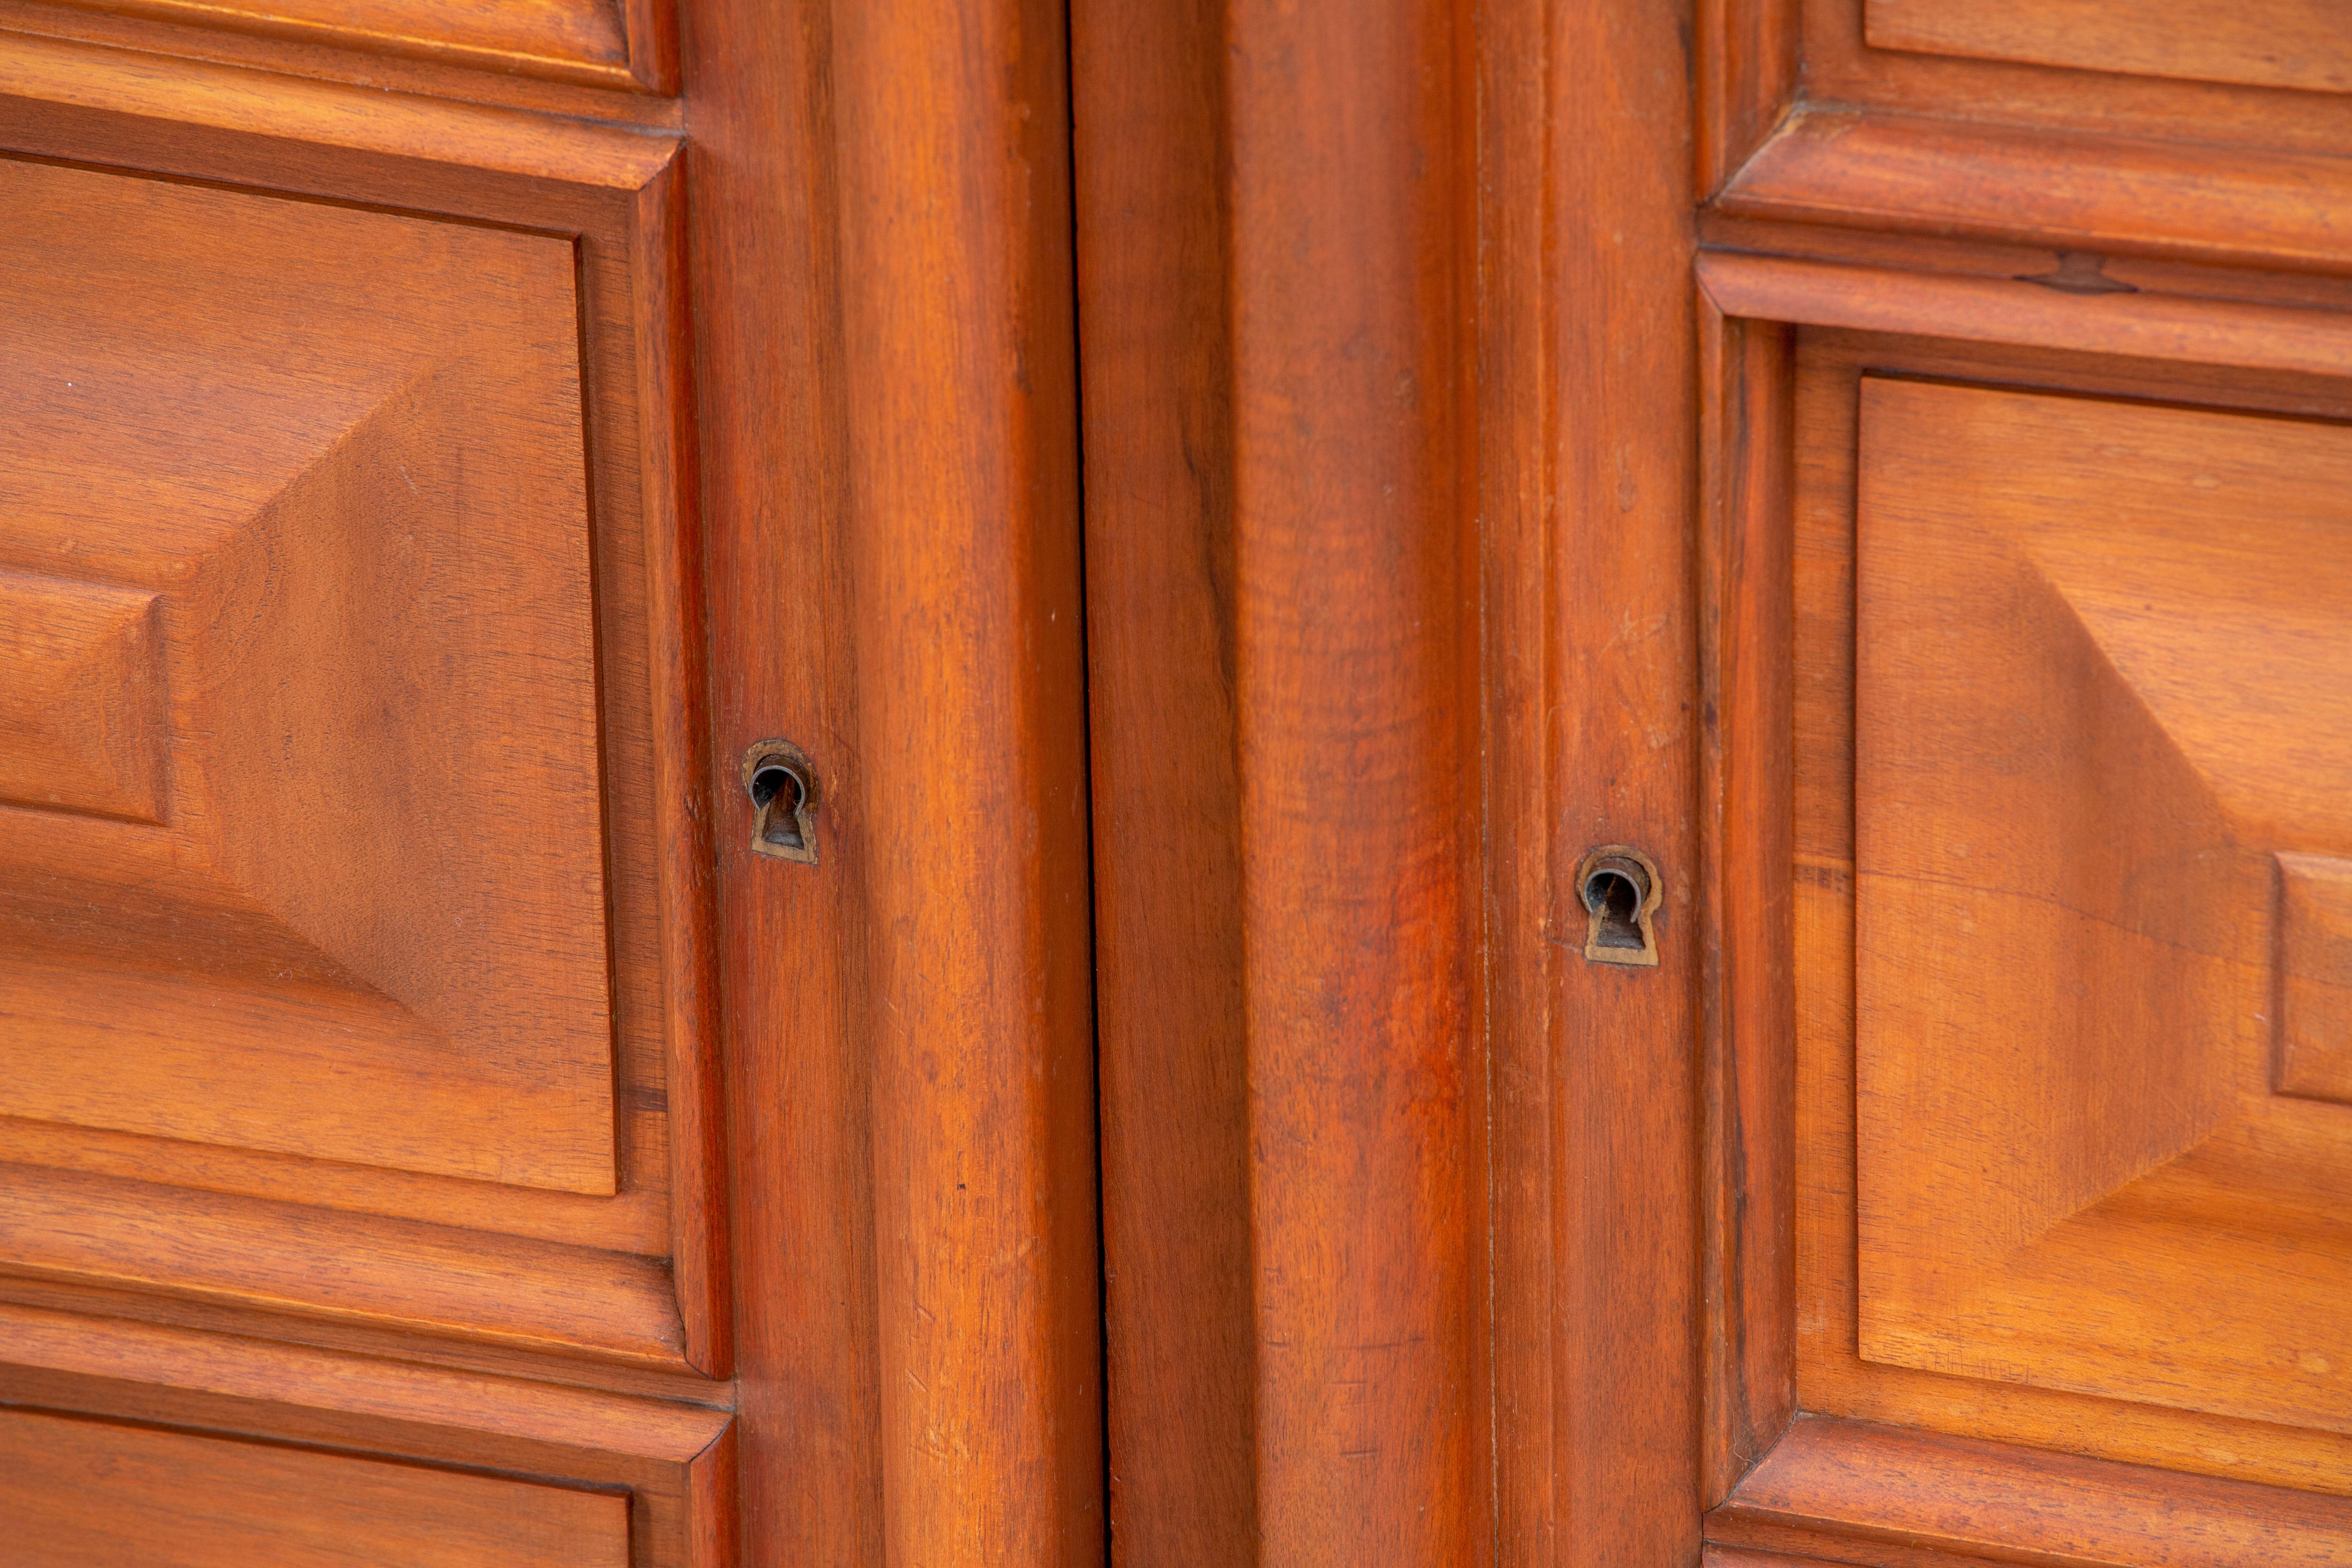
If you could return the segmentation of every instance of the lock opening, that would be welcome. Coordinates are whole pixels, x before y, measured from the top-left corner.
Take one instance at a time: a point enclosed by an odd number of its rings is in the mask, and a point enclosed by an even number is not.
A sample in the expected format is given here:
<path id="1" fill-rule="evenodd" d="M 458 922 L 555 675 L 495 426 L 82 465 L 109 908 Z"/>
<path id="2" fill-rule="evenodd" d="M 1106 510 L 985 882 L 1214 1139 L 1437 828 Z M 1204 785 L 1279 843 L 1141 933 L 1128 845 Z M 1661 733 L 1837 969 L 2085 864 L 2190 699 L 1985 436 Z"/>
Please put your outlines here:
<path id="1" fill-rule="evenodd" d="M 1654 865 L 1647 856 L 1627 846 L 1606 846 L 1589 852 L 1578 868 L 1575 886 L 1589 916 L 1584 955 L 1591 961 L 1638 966 L 1656 966 L 1658 960 L 1654 917 L 1661 900 L 1661 883 Z"/>
<path id="2" fill-rule="evenodd" d="M 758 742 L 747 752 L 742 767 L 745 790 L 755 809 L 752 841 L 755 853 L 812 864 L 817 860 L 814 818 L 817 797 L 814 774 L 804 754 L 787 742 L 772 740 Z"/>

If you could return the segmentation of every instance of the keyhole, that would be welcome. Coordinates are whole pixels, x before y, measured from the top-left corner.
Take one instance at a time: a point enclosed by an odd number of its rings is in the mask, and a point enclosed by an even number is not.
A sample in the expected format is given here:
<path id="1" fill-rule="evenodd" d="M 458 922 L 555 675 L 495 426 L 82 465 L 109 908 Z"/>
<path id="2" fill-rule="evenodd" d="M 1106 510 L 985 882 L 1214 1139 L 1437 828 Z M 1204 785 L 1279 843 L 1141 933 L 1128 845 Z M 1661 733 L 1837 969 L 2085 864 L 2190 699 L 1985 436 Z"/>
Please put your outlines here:
<path id="1" fill-rule="evenodd" d="M 755 805 L 769 808 L 765 841 L 798 848 L 806 847 L 794 817 L 806 795 L 798 775 L 785 763 L 770 761 L 754 771 L 750 791 Z"/>
<path id="2" fill-rule="evenodd" d="M 1588 934 L 1583 954 L 1591 961 L 1653 967 L 1658 963 L 1654 918 L 1659 900 L 1659 884 L 1654 866 L 1642 852 L 1623 846 L 1608 846 L 1590 852 L 1579 868 L 1576 888 L 1588 913 Z"/>
<path id="3" fill-rule="evenodd" d="M 758 853 L 813 864 L 817 860 L 814 819 L 816 798 L 814 775 L 804 754 L 786 742 L 769 741 L 758 743 L 746 753 L 743 769 L 744 786 L 754 807 L 753 847 Z"/>
<path id="4" fill-rule="evenodd" d="M 1643 892 L 1632 877 L 1612 868 L 1596 871 L 1587 882 L 1584 897 L 1588 909 L 1600 916 L 1600 924 L 1593 938 L 1599 946 L 1640 950 L 1643 942 L 1637 921 Z"/>

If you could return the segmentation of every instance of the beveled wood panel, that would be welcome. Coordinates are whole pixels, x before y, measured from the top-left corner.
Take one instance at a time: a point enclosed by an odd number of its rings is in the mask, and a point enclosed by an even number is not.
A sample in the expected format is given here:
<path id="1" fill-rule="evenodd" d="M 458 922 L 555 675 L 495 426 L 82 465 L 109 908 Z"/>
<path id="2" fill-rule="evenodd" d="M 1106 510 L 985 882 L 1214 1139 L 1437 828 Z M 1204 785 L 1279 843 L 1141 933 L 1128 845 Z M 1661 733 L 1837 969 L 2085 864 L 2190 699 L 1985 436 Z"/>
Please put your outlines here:
<path id="1" fill-rule="evenodd" d="M 724 1568 L 732 1527 L 733 1417 L 727 1408 L 569 1386 L 525 1376 L 495 1375 L 83 1313 L 0 1304 L 0 1404 L 236 1437 L 351 1451 L 411 1465 L 462 1468 L 625 1496 L 632 1568 Z M 356 1559 L 370 1563 L 409 1561 L 393 1554 Z M 727 1392 L 704 1386 L 706 1399 Z"/>
<path id="2" fill-rule="evenodd" d="M 170 1001 L 172 972 L 217 959 L 246 1004 L 226 1017 L 222 1060 L 125 1035 L 141 1082 L 54 1071 L 0 1120 L 5 1183 L 28 1194 L 41 1235 L 25 1256 L 0 1259 L 0 1296 L 232 1326 L 256 1311 L 275 1333 L 495 1365 L 554 1352 L 570 1376 L 656 1383 L 688 1367 L 726 1369 L 698 563 L 684 395 L 682 214 L 673 135 L 18 35 L 0 36 L 0 145 L 80 170 L 11 163 L 8 178 L 78 182 L 79 190 L 131 193 L 117 234 L 84 246 L 91 276 L 68 281 L 89 309 L 81 339 L 22 310 L 40 403 L 55 426 L 67 414 L 104 426 L 108 398 L 144 388 L 143 447 L 94 445 L 85 459 L 117 493 L 144 482 L 188 502 L 162 529 L 119 527 L 115 564 L 0 562 L 9 579 L 112 586 L 145 548 L 153 574 L 172 541 L 257 536 L 301 571 L 272 577 L 197 571 L 154 588 L 164 714 L 234 709 L 268 658 L 235 663 L 208 685 L 185 668 L 235 624 L 174 614 L 197 592 L 257 591 L 283 613 L 306 602 L 331 657 L 285 671 L 284 685 L 425 755 L 421 774 L 348 792 L 388 826 L 444 808 L 430 789 L 457 787 L 452 822 L 426 823 L 408 856 L 365 860 L 346 927 L 441 975 L 457 1044 L 331 1033 L 297 1066 L 281 1118 L 239 1066 L 298 1044 L 272 1024 L 349 1023 L 352 1008 L 236 946 L 251 911 L 219 900 L 185 906 L 195 934 L 184 954 L 164 915 L 99 900 L 152 1011 Z M 69 831 L 173 844 L 239 808 L 245 737 L 213 756 L 175 731 L 156 769 L 161 826 L 87 813 L 0 807 Z M 349 879 L 314 824 L 253 837 L 280 880 L 301 854 Z M 2 226 L 22 290 L 76 265 L 30 226 Z M 420 888 L 473 879 L 405 932 L 381 907 Z M 317 590 L 467 581 L 331 614 Z M 53 522 L 77 499 L 67 450 L 38 455 Z M 129 365 L 123 375 L 64 392 L 70 372 L 40 381 L 76 353 Z M 399 686 L 504 687 L 509 702 L 410 701 Z M 79 198 L 24 207 L 48 222 L 113 218 L 108 201 Z M 299 1099 L 301 1072 L 337 1078 L 336 1050 L 374 1077 Z M 194 856 L 158 876 L 163 893 L 184 892 L 207 871 Z M 435 847 L 467 833 L 464 868 L 434 869 Z M 47 921 L 49 944 L 91 955 L 71 921 Z M 0 743 L 89 753 L 88 735 Z M 496 942 L 440 940 L 459 917 Z"/>
<path id="3" fill-rule="evenodd" d="M 0 1518 L 6 1520 L 6 1558 L 24 1568 L 86 1568 L 93 1563 L 134 1562 L 163 1568 L 343 1568 L 352 1563 L 399 1563 L 416 1568 L 625 1568 L 629 1562 L 627 1497 L 282 1447 L 15 1410 L 0 1410 Z"/>
<path id="4" fill-rule="evenodd" d="M 2352 13 L 2332 0 L 1865 0 L 1865 37 L 1873 47 L 1991 58 L 2165 78 L 2331 91 L 2352 90 Z"/>
<path id="5" fill-rule="evenodd" d="M 1729 215 L 1895 233 L 1983 237 L 2091 252 L 2164 256 L 2322 270 L 2352 250 L 2352 142 L 2328 149 L 2255 153 L 2197 142 L 1978 123 L 1912 113 L 1801 106 L 1717 195 L 1716 207 Z M 2073 287 L 2096 292 L 2095 278 Z"/>
<path id="6" fill-rule="evenodd" d="M 2237 436 L 2250 461 L 2271 440 L 2337 438 L 2345 426 L 2279 414 L 2344 417 L 2352 408 L 2340 383 L 2267 372 L 1834 332 L 1804 332 L 1797 352 L 1794 620 L 1798 1185 L 1797 1384 L 1801 1408 L 2326 1491 L 2352 1490 L 2352 1443 L 2327 1410 L 2326 1376 L 2301 1365 L 2295 1339 L 2341 1326 L 2333 1307 L 2311 1320 L 2278 1315 L 2342 1257 L 2324 1205 L 2296 1184 L 2325 1180 L 2306 1162 L 2343 1108 L 2274 1094 L 2268 1041 L 2226 1060 L 2224 1083 L 2170 1082 L 2134 1116 L 2122 1081 L 2102 1092 L 2118 1122 L 2067 1147 L 2091 1106 L 2049 1105 L 2050 1133 L 1936 1146 L 1924 1127 L 1902 1151 L 1889 1142 L 1888 1100 L 1866 1100 L 1858 1085 L 1939 1072 L 1953 1082 L 1940 1114 L 1956 1125 L 1985 1100 L 1991 1121 L 2031 1093 L 2001 1079 L 2032 1047 L 1996 1029 L 1944 1033 L 1948 1059 L 1881 1033 L 1875 1067 L 1859 1053 L 1856 749 L 1856 520 L 1864 372 L 1904 373 L 2087 416 L 2191 414 Z M 2226 1098 L 2235 1130 L 2217 1132 L 2151 1183 L 2136 1173 L 2017 1248 L 1982 1240 L 1987 1214 L 2056 1189 L 2184 1101 Z M 2133 480 L 2045 485 L 2092 540 L 2129 524 L 2167 474 L 2196 504 L 2215 505 L 2198 473 L 2262 494 L 2247 468 L 2138 464 L 2142 444 L 2085 438 L 2072 460 L 2089 465 L 2112 447 Z M 2016 923 L 2064 917 L 2057 903 L 2025 900 L 2028 909 L 1970 931 L 1938 926 L 1919 963 L 1963 974 L 1971 945 L 1993 952 Z M 2055 657 L 2070 645 L 2017 635 L 1998 649 L 1954 647 L 1986 687 L 2021 691 L 2039 702 L 2080 701 L 2010 682 L 2003 661 Z M 2294 498 L 2314 495 L 2289 479 L 2259 522 L 2214 530 L 2214 544 L 2244 536 L 2243 567 L 2295 529 Z M 1917 590 L 1965 595 L 2017 549 L 1943 551 Z M 1992 494 L 2030 493 L 2046 479 L 2008 459 L 2042 447 L 2012 431 Z M 2048 740 L 2058 749 L 2130 742 L 2135 727 L 2066 722 Z M 2014 774 L 1990 766 L 1947 787 L 1992 797 L 2049 763 L 2032 753 Z M 2144 1048 L 2197 1059 L 2214 1024 L 2194 1016 Z M 2126 836 L 2138 795 L 2123 787 L 2079 831 Z M 1893 1197 L 1927 1216 L 1912 1239 L 1864 1229 Z M 2267 980 L 2273 880 L 2221 884 L 2259 899 L 2255 948 Z M 2129 603 L 2138 642 L 2183 618 L 2147 594 Z M 1947 634 L 1962 641 L 2024 624 L 1954 609 Z M 1935 504 L 1958 517 L 1983 510 L 1988 531 L 2025 513 L 1953 494 Z M 2011 1006 L 1995 952 L 1973 989 L 1985 1007 Z M 1931 1189 L 1927 1172 L 1969 1162 L 1977 1193 Z M 1919 1292 L 1891 1301 L 1889 1247 L 1910 1249 L 1900 1272 Z M 2225 1413 L 2262 1397 L 2304 1425 Z M 2315 1142 L 2243 1133 L 2264 1123 L 2323 1130 Z M 2216 576 L 2217 626 L 2240 626 L 2228 610 L 2233 572 Z M 2277 706 L 2258 684 L 2254 700 L 2221 709 L 2242 721 Z M 1969 446 L 1942 427 L 1916 460 Z M 2032 729 L 2005 710 L 1982 744 Z M 2086 998 L 2063 994 L 2051 1012 L 2095 1015 Z M 2051 974 L 2047 958 L 2017 976 L 2028 991 Z M 1953 392 L 1955 386 L 1881 376 L 1886 385 Z M 1974 843 L 1923 825 L 1925 845 Z M 1930 735 L 1945 719 L 1920 711 L 1908 721 Z M 2090 990 L 2095 971 L 2055 976 Z"/>
<path id="7" fill-rule="evenodd" d="M 1988 1562 L 2135 1568 L 2248 1568 L 2260 1563 L 2320 1568 L 2352 1555 L 2352 1500 L 2177 1474 L 2155 1468 L 1859 1423 L 1801 1418 L 1706 1521 L 1709 1542 L 1877 1568 L 1916 1568 Z"/>
<path id="8" fill-rule="evenodd" d="M 100 764 L 55 745 L 14 764 L 38 769 L 0 816 L 8 940 L 0 950 L 10 1066 L 0 1110 L 12 1115 L 576 1192 L 613 1192 L 615 1137 L 595 659 L 572 247 L 559 240 L 22 163 L 1 163 L 10 343 L 0 570 L 43 579 L 55 628 L 48 647 L 25 647 L 19 689 L 108 720 Z M 131 777 L 90 810 L 51 809 L 89 796 L 91 765 Z M 83 648 L 107 606 L 131 627 Z M 142 757 L 154 822 L 136 823 Z M 141 713 L 125 686 L 170 691 Z"/>
<path id="9" fill-rule="evenodd" d="M 1867 378 L 1861 384 L 1854 784 L 1861 1331 L 1864 1357 L 2352 1431 L 2352 1327 L 2336 1308 L 2352 1290 L 2352 1248 L 2323 1196 L 2352 1174 L 2352 1121 L 2271 1091 L 2274 854 L 2352 851 L 2352 618 L 2351 428 L 2242 415 Z"/>
<path id="10" fill-rule="evenodd" d="M 567 81 L 660 90 L 675 89 L 674 16 L 668 0 L 61 0 L 87 10 L 154 19 L 310 44 L 324 44 Z"/>

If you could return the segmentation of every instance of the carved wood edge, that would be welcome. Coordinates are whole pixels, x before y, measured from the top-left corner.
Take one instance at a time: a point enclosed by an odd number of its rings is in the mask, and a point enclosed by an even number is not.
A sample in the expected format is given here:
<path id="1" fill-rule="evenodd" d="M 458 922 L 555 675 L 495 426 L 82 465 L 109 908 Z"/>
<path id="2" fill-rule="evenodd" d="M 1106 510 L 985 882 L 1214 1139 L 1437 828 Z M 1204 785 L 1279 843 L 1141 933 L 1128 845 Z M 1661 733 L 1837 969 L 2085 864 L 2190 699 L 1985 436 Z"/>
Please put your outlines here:
<path id="1" fill-rule="evenodd" d="M 1918 1568 L 1981 1562 L 2053 1568 L 2229 1568 L 2232 1565 L 2326 1563 L 2352 1562 L 2352 1499 L 1834 1418 L 1803 1417 L 1706 1519 L 1711 1562 L 1727 1568 L 1759 1568 L 1776 1560 L 1815 1560 L 1884 1568 Z"/>
<path id="2" fill-rule="evenodd" d="M 2342 273 L 2352 268 L 2352 159 L 1960 121 L 1893 112 L 1800 106 L 1718 191 L 1710 210 L 1729 216 L 2288 269 Z"/>
<path id="3" fill-rule="evenodd" d="M 683 137 L 670 132 L 380 89 L 199 60 L 170 59 L 101 45 L 18 34 L 0 35 L 0 97 L 360 153 L 369 153 L 624 192 L 639 191 L 655 180 L 677 154 Z"/>
<path id="4" fill-rule="evenodd" d="M 510 17 L 483 16 L 470 7 L 447 3 L 416 5 L 404 25 L 387 18 L 305 16 L 216 0 L 57 0 L 66 7 L 112 13 L 270 39 L 326 44 L 373 54 L 451 62 L 478 69 L 635 91 L 675 90 L 674 26 L 654 0 L 574 0 L 569 6 L 513 7 Z M 482 33 L 482 20 L 503 21 L 504 37 Z"/>
<path id="5" fill-rule="evenodd" d="M 1699 257 L 1698 280 L 1708 300 L 1726 316 L 1810 325 L 2335 376 L 2352 374 L 2352 318 L 2326 310 L 2210 300 L 2139 291 L 2089 295 L 2068 292 L 2034 281 L 1911 271 L 1892 268 L 1716 251 Z"/>

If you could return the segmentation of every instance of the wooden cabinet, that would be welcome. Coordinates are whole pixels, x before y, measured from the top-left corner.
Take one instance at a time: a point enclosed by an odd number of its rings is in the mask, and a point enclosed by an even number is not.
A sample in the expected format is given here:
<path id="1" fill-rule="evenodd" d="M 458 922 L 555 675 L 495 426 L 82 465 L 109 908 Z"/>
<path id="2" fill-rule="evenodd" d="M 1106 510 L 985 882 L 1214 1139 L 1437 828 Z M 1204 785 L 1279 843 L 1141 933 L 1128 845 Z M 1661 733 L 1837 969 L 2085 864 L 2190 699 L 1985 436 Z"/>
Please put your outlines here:
<path id="1" fill-rule="evenodd" d="M 644 1568 L 1509 1563 L 1516 1568 L 1904 1568 L 1986 1563 L 2157 1568 L 2352 1561 L 2352 28 L 2311 0 L 1373 0 L 1322 8 L 1264 0 L 0 0 L 0 1563 Z"/>

